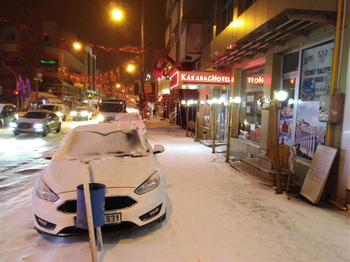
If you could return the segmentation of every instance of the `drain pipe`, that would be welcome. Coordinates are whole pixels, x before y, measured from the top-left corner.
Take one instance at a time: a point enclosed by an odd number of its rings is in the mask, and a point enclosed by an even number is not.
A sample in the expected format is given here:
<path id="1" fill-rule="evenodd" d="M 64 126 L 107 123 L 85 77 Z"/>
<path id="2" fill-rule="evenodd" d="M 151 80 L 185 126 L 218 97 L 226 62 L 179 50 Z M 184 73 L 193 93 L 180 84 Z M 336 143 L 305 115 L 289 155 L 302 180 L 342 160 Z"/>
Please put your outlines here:
<path id="1" fill-rule="evenodd" d="M 340 34 L 341 22 L 342 6 L 343 0 L 338 0 L 338 9 L 337 16 L 336 33 L 334 47 L 334 53 L 332 61 L 331 83 L 330 86 L 330 94 L 334 94 L 336 86 L 336 85 L 337 67 L 339 59 L 339 49 Z M 331 124 L 327 122 L 327 133 L 326 146 L 330 146 L 330 142 L 332 131 Z"/>
<path id="2" fill-rule="evenodd" d="M 343 49 L 344 39 L 345 26 L 346 16 L 346 9 L 347 1 L 344 1 L 343 14 L 342 27 L 341 38 L 340 49 L 339 60 L 340 58 L 338 69 L 338 75 L 337 79 L 336 92 L 339 93 L 340 85 L 341 72 L 342 60 Z"/>

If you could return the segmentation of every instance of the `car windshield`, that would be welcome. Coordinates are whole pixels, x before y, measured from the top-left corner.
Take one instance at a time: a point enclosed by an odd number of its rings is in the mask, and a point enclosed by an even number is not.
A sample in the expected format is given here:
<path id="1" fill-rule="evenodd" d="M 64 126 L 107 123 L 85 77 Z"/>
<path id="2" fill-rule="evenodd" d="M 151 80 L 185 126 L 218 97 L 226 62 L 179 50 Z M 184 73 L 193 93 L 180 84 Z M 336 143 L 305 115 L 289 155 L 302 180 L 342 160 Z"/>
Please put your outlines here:
<path id="1" fill-rule="evenodd" d="M 135 115 L 124 115 L 126 116 L 121 116 L 121 117 L 116 120 L 118 121 L 140 121 L 140 120 L 139 116 Z"/>
<path id="2" fill-rule="evenodd" d="M 92 156 L 90 157 L 117 156 L 129 156 L 133 157 L 146 155 L 147 149 L 139 135 L 139 133 L 135 130 L 126 131 L 121 129 L 120 131 L 116 131 L 106 134 L 93 131 L 86 131 L 74 132 L 72 136 L 60 150 L 59 154 L 63 154 L 70 158 L 76 159 L 78 158 Z"/>
<path id="3" fill-rule="evenodd" d="M 44 105 L 41 107 L 44 111 L 45 110 L 53 111 L 55 107 L 54 105 Z"/>
<path id="4" fill-rule="evenodd" d="M 88 111 L 88 108 L 77 108 L 77 110 L 76 108 L 77 112 Z"/>
<path id="5" fill-rule="evenodd" d="M 102 103 L 99 107 L 99 111 L 102 112 L 122 112 L 123 110 L 123 104 L 119 103 L 121 104 L 115 103 Z"/>
<path id="6" fill-rule="evenodd" d="M 43 112 L 28 112 L 22 117 L 24 118 L 39 119 L 45 119 L 47 115 L 47 113 Z"/>

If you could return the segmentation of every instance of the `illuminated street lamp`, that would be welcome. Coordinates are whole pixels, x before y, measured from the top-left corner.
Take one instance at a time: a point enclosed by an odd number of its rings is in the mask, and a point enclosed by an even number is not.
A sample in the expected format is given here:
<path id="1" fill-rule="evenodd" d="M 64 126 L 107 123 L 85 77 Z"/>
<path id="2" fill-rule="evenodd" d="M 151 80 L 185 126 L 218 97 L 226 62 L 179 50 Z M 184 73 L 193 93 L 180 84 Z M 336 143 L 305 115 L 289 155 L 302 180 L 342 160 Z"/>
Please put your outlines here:
<path id="1" fill-rule="evenodd" d="M 81 50 L 82 45 L 78 42 L 75 42 L 73 45 L 76 50 Z"/>
<path id="2" fill-rule="evenodd" d="M 120 10 L 115 8 L 115 9 L 112 10 L 112 17 L 113 19 L 118 21 L 122 19 L 123 16 L 121 11 Z"/>
<path id="3" fill-rule="evenodd" d="M 135 70 L 135 66 L 131 64 L 128 64 L 126 68 L 127 71 L 129 72 L 133 72 Z"/>

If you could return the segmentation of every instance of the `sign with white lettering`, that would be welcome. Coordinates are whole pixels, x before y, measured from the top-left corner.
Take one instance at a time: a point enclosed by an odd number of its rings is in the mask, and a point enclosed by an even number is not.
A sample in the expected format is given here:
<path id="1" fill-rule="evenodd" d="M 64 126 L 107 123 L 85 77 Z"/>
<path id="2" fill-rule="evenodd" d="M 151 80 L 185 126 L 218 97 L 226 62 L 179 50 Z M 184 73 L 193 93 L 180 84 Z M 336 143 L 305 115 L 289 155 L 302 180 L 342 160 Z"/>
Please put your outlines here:
<path id="1" fill-rule="evenodd" d="M 170 77 L 170 83 L 171 89 L 174 88 L 178 86 L 187 85 L 197 86 L 202 85 L 222 85 L 226 86 L 231 85 L 229 84 L 233 82 L 233 76 L 232 79 L 229 72 L 215 72 L 209 71 L 211 72 L 201 71 L 178 71 L 171 76 Z"/>

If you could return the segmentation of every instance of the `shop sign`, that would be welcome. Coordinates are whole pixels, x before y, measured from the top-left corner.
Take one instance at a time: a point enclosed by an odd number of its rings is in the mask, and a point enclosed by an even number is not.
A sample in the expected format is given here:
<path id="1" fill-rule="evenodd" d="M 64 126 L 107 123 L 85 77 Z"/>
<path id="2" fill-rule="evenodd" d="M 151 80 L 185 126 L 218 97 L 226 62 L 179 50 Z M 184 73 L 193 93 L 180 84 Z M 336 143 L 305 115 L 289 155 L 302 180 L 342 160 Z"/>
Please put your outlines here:
<path id="1" fill-rule="evenodd" d="M 153 92 L 151 83 L 145 83 L 144 86 L 144 93 L 147 94 L 152 94 Z"/>
<path id="2" fill-rule="evenodd" d="M 202 72 L 194 71 L 177 71 L 171 76 L 170 77 L 170 87 L 171 89 L 179 85 L 229 85 L 234 80 L 231 77 L 229 72 L 206 72 L 200 71 Z"/>
<path id="3" fill-rule="evenodd" d="M 258 77 L 247 77 L 247 83 L 254 84 L 263 84 L 264 82 L 264 78 L 260 76 Z"/>

